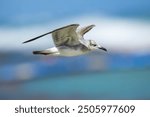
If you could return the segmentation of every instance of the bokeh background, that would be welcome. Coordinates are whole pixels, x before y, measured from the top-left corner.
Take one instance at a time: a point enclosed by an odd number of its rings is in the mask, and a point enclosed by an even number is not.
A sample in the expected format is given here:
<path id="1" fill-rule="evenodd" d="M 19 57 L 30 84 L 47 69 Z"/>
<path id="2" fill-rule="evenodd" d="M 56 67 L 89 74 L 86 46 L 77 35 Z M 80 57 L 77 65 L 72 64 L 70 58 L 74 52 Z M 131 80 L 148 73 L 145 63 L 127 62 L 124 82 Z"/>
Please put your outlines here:
<path id="1" fill-rule="evenodd" d="M 150 0 L 0 0 L 0 99 L 150 99 Z M 93 39 L 106 48 L 107 48 L 108 52 L 101 51 L 96 51 L 85 55 L 73 57 L 55 57 L 38 55 L 36 56 L 31 54 L 33 50 L 41 50 L 54 46 L 51 34 L 38 40 L 27 44 L 22 44 L 22 42 L 39 35 L 57 28 L 74 23 L 78 23 L 82 26 L 93 24 L 97 26 L 84 36 L 87 39 Z"/>

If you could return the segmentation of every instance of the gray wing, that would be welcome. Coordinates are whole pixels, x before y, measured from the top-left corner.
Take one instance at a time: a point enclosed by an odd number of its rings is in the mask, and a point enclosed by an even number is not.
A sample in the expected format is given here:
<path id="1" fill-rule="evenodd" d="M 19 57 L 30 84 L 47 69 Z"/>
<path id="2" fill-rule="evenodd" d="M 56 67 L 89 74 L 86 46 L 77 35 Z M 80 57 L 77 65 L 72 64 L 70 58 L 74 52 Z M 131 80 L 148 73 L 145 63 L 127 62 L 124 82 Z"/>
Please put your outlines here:
<path id="1" fill-rule="evenodd" d="M 54 42 L 57 46 L 58 46 L 66 42 L 66 44 L 70 44 L 69 45 L 73 44 L 73 45 L 78 43 L 78 37 L 76 31 L 76 30 L 79 25 L 80 24 L 72 24 L 67 26 L 51 31 L 46 33 L 38 36 L 34 38 L 28 40 L 22 43 L 27 43 L 38 39 L 49 34 L 52 34 Z"/>
<path id="2" fill-rule="evenodd" d="M 84 27 L 79 30 L 78 33 L 80 35 L 83 37 L 85 33 L 86 33 L 92 29 L 92 28 L 96 26 L 94 25 L 91 25 Z"/>
<path id="3" fill-rule="evenodd" d="M 64 45 L 68 46 L 72 46 L 80 44 L 79 37 L 76 32 L 76 30 L 79 25 L 80 24 L 74 24 L 70 25 L 63 27 L 59 29 L 57 29 L 53 31 L 52 30 L 52 35 L 54 42 L 56 46 L 62 46 Z"/>

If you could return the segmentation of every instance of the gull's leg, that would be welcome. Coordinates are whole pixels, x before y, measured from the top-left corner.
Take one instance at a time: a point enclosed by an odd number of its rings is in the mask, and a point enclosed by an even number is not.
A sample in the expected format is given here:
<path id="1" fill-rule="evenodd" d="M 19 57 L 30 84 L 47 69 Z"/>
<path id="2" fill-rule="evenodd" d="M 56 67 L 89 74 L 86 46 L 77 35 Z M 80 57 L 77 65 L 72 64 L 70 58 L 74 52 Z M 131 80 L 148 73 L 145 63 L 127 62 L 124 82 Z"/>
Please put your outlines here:
<path id="1" fill-rule="evenodd" d="M 58 49 L 55 47 L 51 48 L 45 50 L 37 51 L 33 51 L 33 54 L 39 54 L 48 55 L 52 55 L 56 56 L 59 55 Z"/>

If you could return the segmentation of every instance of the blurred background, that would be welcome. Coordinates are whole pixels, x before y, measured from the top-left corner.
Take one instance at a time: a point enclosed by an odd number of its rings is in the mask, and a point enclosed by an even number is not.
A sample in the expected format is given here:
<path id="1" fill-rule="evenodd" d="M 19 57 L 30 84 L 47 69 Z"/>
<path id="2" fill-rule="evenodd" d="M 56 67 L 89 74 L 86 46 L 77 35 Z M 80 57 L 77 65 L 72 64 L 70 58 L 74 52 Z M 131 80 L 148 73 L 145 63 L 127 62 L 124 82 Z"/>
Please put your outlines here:
<path id="1" fill-rule="evenodd" d="M 150 99 L 150 0 L 79 0 L 5 0 L 0 0 L 0 99 Z M 84 36 L 87 39 L 93 39 L 108 50 L 108 52 L 101 51 L 96 51 L 85 55 L 73 57 L 56 57 L 37 55 L 36 56 L 32 54 L 33 50 L 42 50 L 54 46 L 54 44 L 50 34 L 36 41 L 26 44 L 22 44 L 22 42 L 39 35 L 60 27 L 74 23 L 79 23 L 81 27 L 92 24 L 97 26 Z"/>

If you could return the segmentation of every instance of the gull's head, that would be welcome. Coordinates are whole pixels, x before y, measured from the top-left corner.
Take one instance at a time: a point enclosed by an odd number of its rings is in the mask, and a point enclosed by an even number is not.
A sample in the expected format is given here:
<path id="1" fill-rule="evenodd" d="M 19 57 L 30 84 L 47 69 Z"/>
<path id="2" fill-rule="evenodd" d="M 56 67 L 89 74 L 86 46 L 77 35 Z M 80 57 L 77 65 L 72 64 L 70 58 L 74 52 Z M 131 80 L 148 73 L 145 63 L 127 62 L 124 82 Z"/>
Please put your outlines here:
<path id="1" fill-rule="evenodd" d="M 89 40 L 89 48 L 92 50 L 102 49 L 101 50 L 107 51 L 107 49 L 103 47 L 98 44 L 93 40 Z"/>

